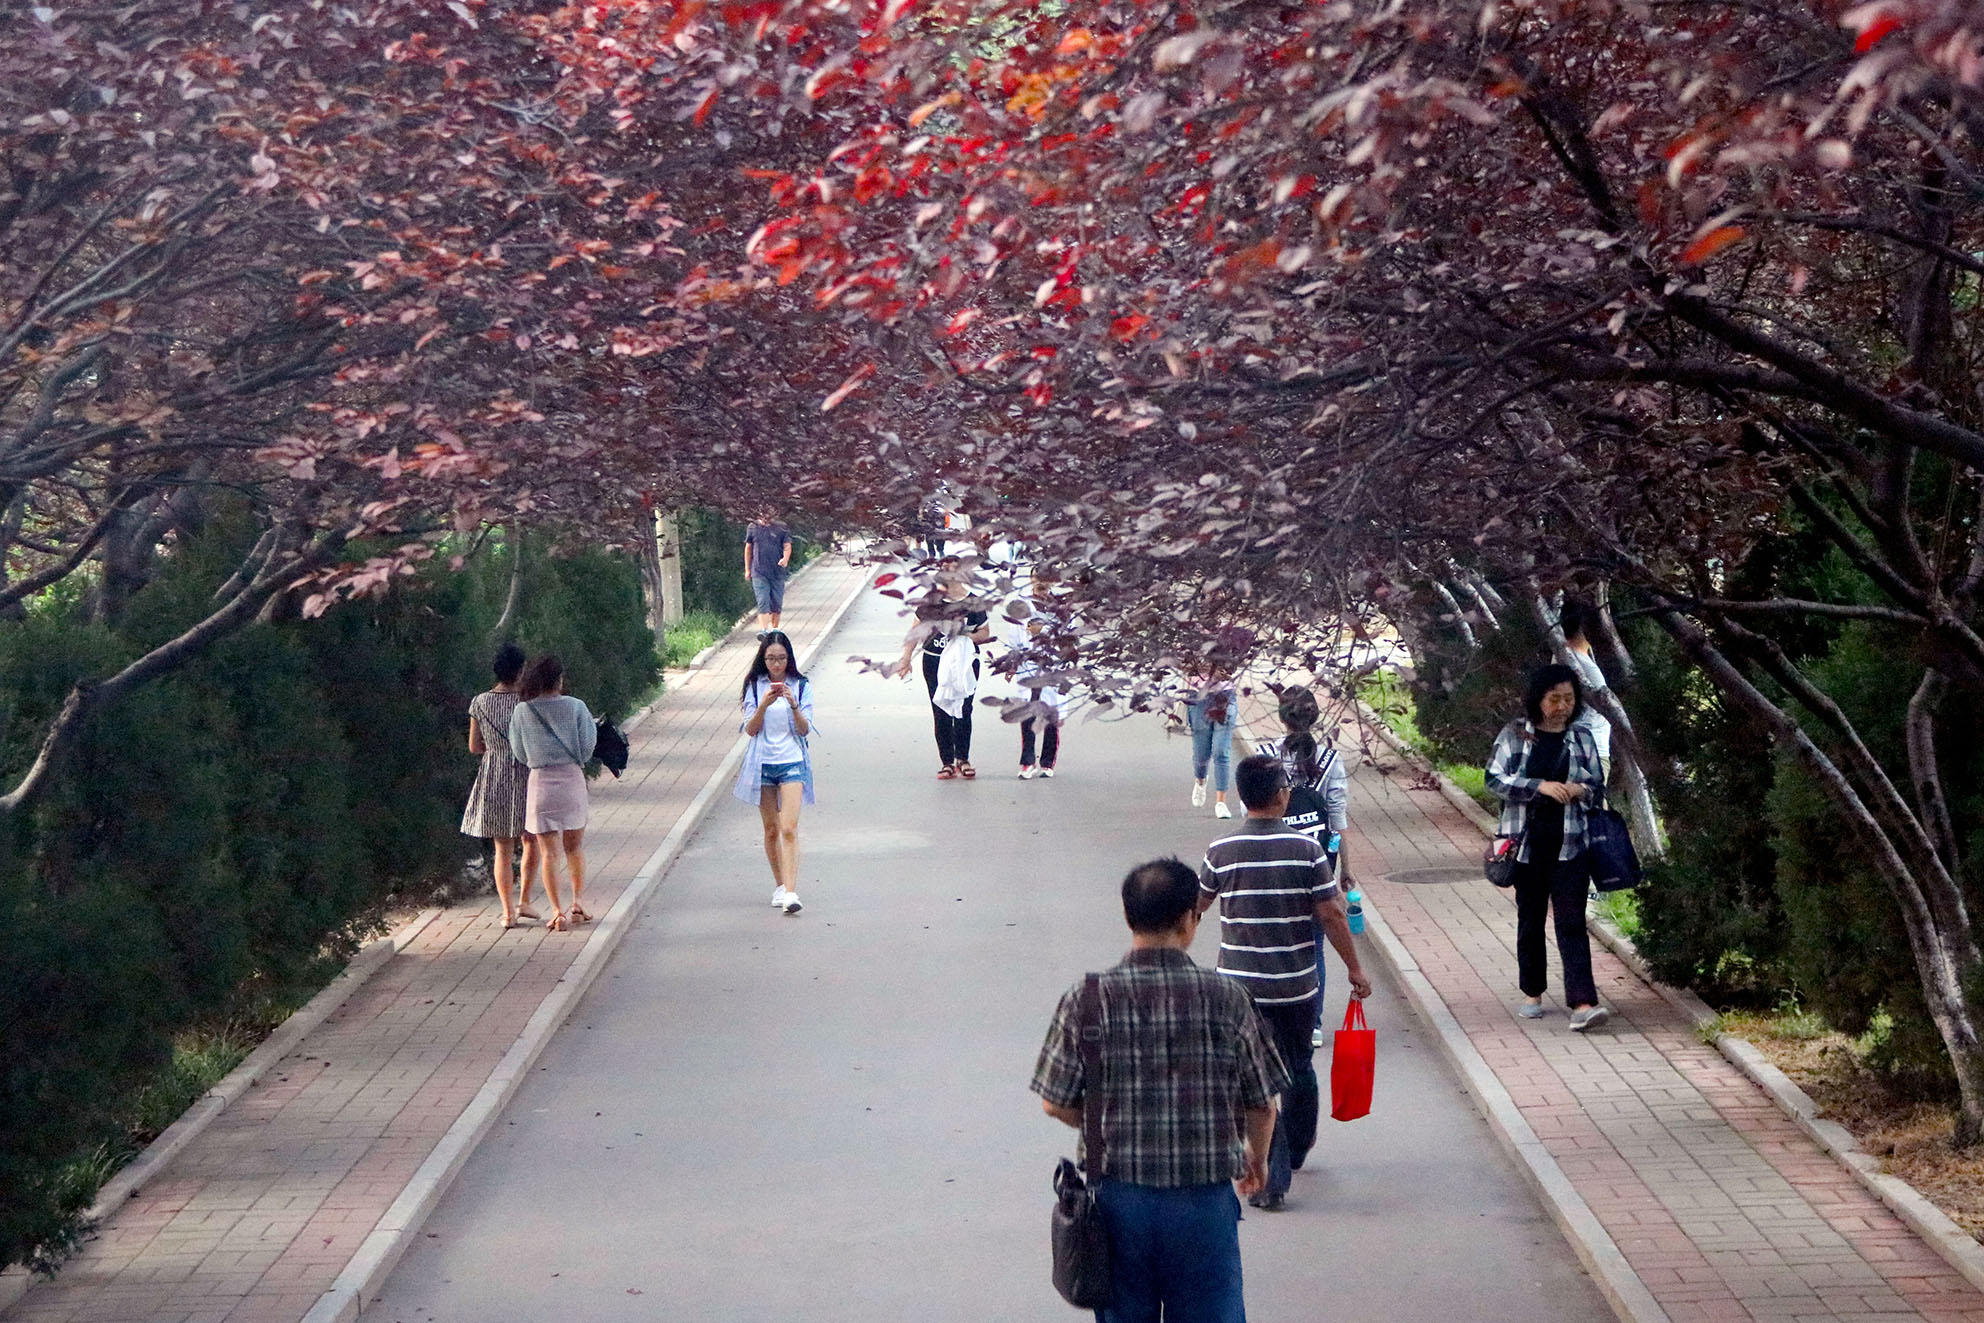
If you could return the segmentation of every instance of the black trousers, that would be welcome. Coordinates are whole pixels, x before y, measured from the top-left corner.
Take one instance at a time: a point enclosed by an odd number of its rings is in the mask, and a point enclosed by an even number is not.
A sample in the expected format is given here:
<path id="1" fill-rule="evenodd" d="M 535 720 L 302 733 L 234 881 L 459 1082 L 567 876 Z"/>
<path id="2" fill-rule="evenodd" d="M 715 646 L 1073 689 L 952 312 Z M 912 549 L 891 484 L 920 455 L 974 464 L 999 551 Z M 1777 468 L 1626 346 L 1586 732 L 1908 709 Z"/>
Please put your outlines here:
<path id="1" fill-rule="evenodd" d="M 925 652 L 922 659 L 926 686 L 931 697 L 935 738 L 941 762 L 945 766 L 969 761 L 972 731 L 973 699 L 967 699 L 962 716 L 954 718 L 937 706 L 934 700 L 941 657 Z M 973 663 L 974 677 L 979 674 L 979 661 Z"/>
<path id="2" fill-rule="evenodd" d="M 1556 940 L 1563 969 L 1565 1001 L 1572 1007 L 1597 1003 L 1588 932 L 1585 919 L 1589 874 L 1583 860 L 1519 863 L 1514 881 L 1517 905 L 1517 947 L 1519 986 L 1525 996 L 1541 996 L 1548 986 L 1544 927 L 1546 910 L 1554 917 Z"/>
<path id="3" fill-rule="evenodd" d="M 1320 1107 L 1320 1087 L 1313 1060 L 1312 1036 L 1315 1013 L 1315 1003 L 1309 999 L 1298 1003 L 1256 1006 L 1291 1076 L 1291 1085 L 1282 1095 L 1270 1152 L 1268 1178 L 1263 1193 L 1269 1196 L 1286 1194 L 1292 1181 L 1291 1172 L 1302 1167 L 1317 1137 Z"/>
<path id="4" fill-rule="evenodd" d="M 1040 741 L 1040 765 L 1050 769 L 1055 767 L 1058 754 L 1060 730 L 1058 721 L 1038 722 L 1036 718 L 1028 717 L 1021 722 L 1021 737 L 1022 741 L 1020 762 L 1023 767 L 1035 765 L 1036 735 L 1036 724 L 1044 725 L 1045 729 Z"/>

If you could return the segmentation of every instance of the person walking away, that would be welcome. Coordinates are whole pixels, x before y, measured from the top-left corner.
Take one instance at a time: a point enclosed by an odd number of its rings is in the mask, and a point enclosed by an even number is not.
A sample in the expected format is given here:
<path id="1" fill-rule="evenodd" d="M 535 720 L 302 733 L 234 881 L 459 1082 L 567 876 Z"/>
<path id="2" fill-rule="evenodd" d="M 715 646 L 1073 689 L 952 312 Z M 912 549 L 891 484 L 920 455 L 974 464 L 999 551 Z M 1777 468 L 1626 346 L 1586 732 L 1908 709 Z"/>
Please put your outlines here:
<path id="1" fill-rule="evenodd" d="M 509 738 L 510 721 L 520 700 L 517 691 L 527 657 L 514 642 L 500 646 L 492 663 L 495 686 L 472 699 L 469 707 L 468 750 L 481 758 L 459 829 L 464 835 L 492 841 L 494 881 L 502 911 L 502 928 L 516 928 L 519 918 L 537 919 L 528 902 L 535 852 L 524 832 L 528 769 L 513 756 Z M 512 901 L 512 867 L 520 840 L 524 843 L 518 901 Z"/>
<path id="2" fill-rule="evenodd" d="M 1553 917 L 1572 1031 L 1582 1032 L 1603 1024 L 1610 1014 L 1597 1000 L 1585 914 L 1589 871 L 1582 857 L 1585 808 L 1603 797 L 1603 775 L 1591 728 L 1576 722 L 1583 700 L 1575 671 L 1564 665 L 1547 665 L 1530 674 L 1524 697 L 1525 715 L 1506 724 L 1496 738 L 1486 766 L 1486 788 L 1504 802 L 1496 834 L 1517 842 L 1513 887 L 1517 906 L 1518 985 L 1526 998 L 1516 1013 L 1529 1020 L 1546 1014 L 1541 997 L 1547 986 L 1544 926 L 1546 911 Z"/>
<path id="3" fill-rule="evenodd" d="M 804 909 L 798 895 L 798 827 L 802 805 L 814 803 L 814 781 L 808 741 L 813 729 L 812 685 L 796 666 L 790 637 L 775 629 L 765 635 L 741 688 L 742 731 L 751 738 L 733 792 L 738 799 L 758 806 L 764 831 L 764 848 L 775 882 L 772 905 L 787 915 L 797 915 Z"/>
<path id="4" fill-rule="evenodd" d="M 1043 683 L 1047 667 L 1039 657 L 1029 655 L 1014 678 L 1029 712 L 1020 721 L 1021 746 L 1018 779 L 1030 780 L 1038 776 L 1053 778 L 1056 770 L 1066 707 L 1070 697 L 1060 685 Z M 1047 565 L 1036 566 L 1027 577 L 1026 593 L 1036 603 L 1013 645 L 1019 650 L 1031 650 L 1046 630 L 1040 603 L 1048 600 L 1058 575 Z"/>
<path id="5" fill-rule="evenodd" d="M 1245 1323 L 1237 1195 L 1251 1196 L 1263 1186 L 1275 1113 L 1274 1096 L 1288 1085 L 1288 1075 L 1243 989 L 1196 964 L 1188 954 L 1199 924 L 1196 876 L 1174 857 L 1138 865 L 1125 877 L 1120 894 L 1132 945 L 1120 963 L 1096 976 L 1096 1006 L 1090 1007 L 1085 979 L 1060 997 L 1030 1082 L 1047 1114 L 1081 1132 L 1087 1108 L 1098 1108 L 1102 1153 L 1081 1153 L 1109 1237 L 1113 1296 L 1097 1314 L 1100 1323 Z M 1079 1040 L 1085 1023 L 1099 1026 L 1101 1079 L 1089 1079 Z"/>
<path id="6" fill-rule="evenodd" d="M 1258 754 L 1280 758 L 1290 785 L 1290 802 L 1284 821 L 1320 843 L 1329 859 L 1331 876 L 1347 891 L 1341 851 L 1349 798 L 1348 773 L 1334 744 L 1322 744 L 1313 731 L 1320 718 L 1320 705 L 1311 689 L 1296 684 L 1280 691 L 1277 714 L 1284 728 L 1283 739 L 1264 741 L 1255 748 Z M 1319 960 L 1317 968 L 1319 985 L 1311 1040 L 1315 1049 L 1324 1046 L 1323 995 L 1326 991 L 1326 966 Z M 1325 935 L 1319 925 L 1315 935 L 1319 950 Z"/>
<path id="7" fill-rule="evenodd" d="M 1560 622 L 1565 638 L 1571 666 L 1576 671 L 1580 689 L 1580 706 L 1577 721 L 1590 731 L 1598 754 L 1602 779 L 1609 785 L 1611 761 L 1612 722 L 1593 705 L 1592 698 L 1595 693 L 1609 690 L 1609 684 L 1593 653 L 1591 635 L 1599 626 L 1596 606 L 1581 598 L 1566 596 L 1560 614 Z"/>
<path id="8" fill-rule="evenodd" d="M 1290 788 L 1279 758 L 1256 754 L 1241 761 L 1235 777 L 1247 818 L 1234 833 L 1210 843 L 1199 874 L 1199 910 L 1220 906 L 1221 940 L 1218 972 L 1246 990 L 1267 1026 L 1291 1078 L 1275 1128 L 1265 1186 L 1249 1202 L 1270 1212 L 1282 1207 L 1295 1170 L 1300 1170 L 1315 1140 L 1319 1113 L 1319 1088 L 1313 1064 L 1312 1030 L 1322 956 L 1313 934 L 1320 925 L 1345 964 L 1353 998 L 1362 999 L 1371 991 L 1350 932 L 1346 908 L 1319 843 L 1284 822 Z"/>
<path id="9" fill-rule="evenodd" d="M 1195 679 L 1195 695 L 1187 705 L 1187 723 L 1192 737 L 1194 781 L 1190 804 L 1196 809 L 1205 806 L 1208 772 L 1212 777 L 1215 818 L 1226 819 L 1233 817 L 1226 800 L 1231 781 L 1234 710 L 1237 705 L 1237 691 L 1231 677 L 1221 669 Z"/>
<path id="10" fill-rule="evenodd" d="M 746 530 L 744 540 L 744 573 L 753 590 L 758 615 L 759 639 L 762 643 L 767 632 L 779 629 L 789 564 L 793 548 L 789 531 L 770 507 L 764 507 Z"/>
<path id="11" fill-rule="evenodd" d="M 529 768 L 524 828 L 534 848 L 543 889 L 551 911 L 545 927 L 556 932 L 591 919 L 582 902 L 585 874 L 583 836 L 589 814 L 588 790 L 583 768 L 595 749 L 598 723 L 584 703 L 564 694 L 565 671 L 557 656 L 539 657 L 525 672 L 509 733 L 511 747 Z M 561 856 L 572 881 L 570 907 L 562 905 L 557 880 Z"/>
<path id="12" fill-rule="evenodd" d="M 945 574 L 937 588 L 917 609 L 918 622 L 908 633 L 896 672 L 905 679 L 911 674 L 912 658 L 921 646 L 922 670 L 931 701 L 935 739 L 940 758 L 939 779 L 975 779 L 976 771 L 969 760 L 972 738 L 972 707 L 981 670 L 976 648 L 992 640 L 987 611 L 961 607 L 969 598 L 968 582 L 954 560 L 946 562 Z M 952 648 L 970 649 L 951 662 L 959 674 L 969 676 L 961 707 L 955 705 L 955 695 L 939 695 L 939 679 L 947 652 Z M 963 671 L 964 658 L 969 657 L 969 672 Z M 952 702 L 956 711 L 944 706 Z"/>

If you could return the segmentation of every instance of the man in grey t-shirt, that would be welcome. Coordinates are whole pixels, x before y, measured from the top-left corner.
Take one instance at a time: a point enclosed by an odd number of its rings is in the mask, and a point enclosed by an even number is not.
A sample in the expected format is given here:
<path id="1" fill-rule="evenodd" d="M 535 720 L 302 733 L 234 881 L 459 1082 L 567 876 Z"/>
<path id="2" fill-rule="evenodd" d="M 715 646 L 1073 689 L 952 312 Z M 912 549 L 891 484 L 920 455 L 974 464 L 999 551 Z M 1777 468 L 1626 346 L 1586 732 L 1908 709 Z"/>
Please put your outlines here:
<path id="1" fill-rule="evenodd" d="M 785 525 L 777 520 L 774 511 L 766 506 L 746 529 L 744 540 L 744 574 L 752 586 L 756 602 L 761 642 L 766 633 L 779 628 L 788 567 L 792 552 L 791 536 Z"/>

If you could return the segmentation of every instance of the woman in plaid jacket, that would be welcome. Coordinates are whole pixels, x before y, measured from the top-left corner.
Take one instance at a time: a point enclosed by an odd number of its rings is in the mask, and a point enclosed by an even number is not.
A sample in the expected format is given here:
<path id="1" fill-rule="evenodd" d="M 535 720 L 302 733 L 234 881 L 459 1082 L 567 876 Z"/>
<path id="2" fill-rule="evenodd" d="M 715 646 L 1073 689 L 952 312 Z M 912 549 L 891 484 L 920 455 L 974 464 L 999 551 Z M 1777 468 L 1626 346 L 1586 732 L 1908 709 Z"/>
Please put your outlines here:
<path id="1" fill-rule="evenodd" d="M 1605 781 L 1598 750 L 1590 728 L 1576 721 L 1583 704 L 1580 682 L 1571 668 L 1551 664 L 1532 672 L 1525 689 L 1525 717 L 1512 721 L 1499 732 L 1485 770 L 1488 790 L 1504 801 L 1497 835 L 1514 840 L 1519 986 L 1526 999 L 1516 1013 L 1531 1020 L 1546 1014 L 1541 998 L 1548 981 L 1543 928 L 1546 910 L 1552 913 L 1573 1031 L 1582 1032 L 1605 1022 L 1609 1013 L 1598 1003 L 1585 920 L 1589 870 L 1583 856 L 1585 809 L 1601 800 Z"/>

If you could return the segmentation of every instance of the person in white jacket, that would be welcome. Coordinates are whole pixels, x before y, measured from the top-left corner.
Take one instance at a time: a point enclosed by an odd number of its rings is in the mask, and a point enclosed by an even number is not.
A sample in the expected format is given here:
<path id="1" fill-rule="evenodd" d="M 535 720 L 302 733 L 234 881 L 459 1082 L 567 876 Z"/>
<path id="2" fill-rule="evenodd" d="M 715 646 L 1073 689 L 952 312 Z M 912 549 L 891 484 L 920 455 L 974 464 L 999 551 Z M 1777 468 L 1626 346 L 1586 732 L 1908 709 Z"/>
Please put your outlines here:
<path id="1" fill-rule="evenodd" d="M 977 773 L 970 761 L 973 706 L 980 670 L 977 647 L 992 641 L 988 612 L 969 607 L 969 583 L 953 561 L 946 559 L 944 579 L 916 610 L 917 622 L 908 633 L 896 672 L 906 680 L 911 673 L 913 657 L 921 646 L 923 675 L 931 698 L 934 732 L 940 759 L 939 779 L 974 779 Z"/>

